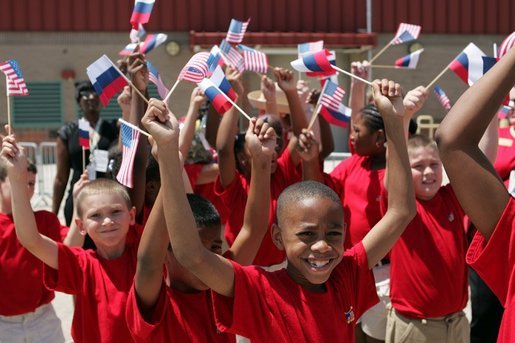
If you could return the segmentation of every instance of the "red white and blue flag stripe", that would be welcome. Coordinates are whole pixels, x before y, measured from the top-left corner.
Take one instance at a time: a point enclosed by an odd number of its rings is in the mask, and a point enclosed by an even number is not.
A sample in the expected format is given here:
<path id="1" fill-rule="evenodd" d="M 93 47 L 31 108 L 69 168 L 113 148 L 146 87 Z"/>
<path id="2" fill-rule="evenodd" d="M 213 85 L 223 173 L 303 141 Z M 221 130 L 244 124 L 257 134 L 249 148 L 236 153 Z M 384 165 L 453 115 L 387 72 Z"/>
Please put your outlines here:
<path id="1" fill-rule="evenodd" d="M 87 67 L 86 72 L 102 103 L 105 107 L 107 105 L 111 97 L 113 96 L 123 89 L 128 84 L 128 80 L 123 75 L 107 56 L 103 55 L 93 63 Z"/>
<path id="2" fill-rule="evenodd" d="M 132 43 L 136 43 L 143 38 L 146 34 L 146 32 L 142 24 L 140 22 L 137 29 L 133 28 L 130 32 L 130 40 Z"/>
<path id="3" fill-rule="evenodd" d="M 226 64 L 231 66 L 240 72 L 243 72 L 245 68 L 244 60 L 240 53 L 229 44 L 227 40 L 223 39 L 220 45 L 220 50 L 225 63 Z"/>
<path id="4" fill-rule="evenodd" d="M 450 110 L 451 106 L 450 100 L 445 93 L 441 87 L 437 85 L 435 85 L 434 89 L 434 93 L 436 97 L 440 103 L 446 110 Z"/>
<path id="5" fill-rule="evenodd" d="M 121 130 L 122 156 L 122 161 L 119 172 L 116 177 L 117 181 L 126 186 L 127 187 L 132 188 L 133 184 L 133 174 L 134 160 L 138 144 L 140 132 L 128 125 L 121 121 L 120 132 Z"/>
<path id="6" fill-rule="evenodd" d="M 29 95 L 27 87 L 18 64 L 15 59 L 11 59 L 4 62 L 0 63 L 0 69 L 6 76 L 6 90 L 7 96 L 25 96 Z"/>
<path id="7" fill-rule="evenodd" d="M 206 77 L 208 73 L 208 69 L 207 61 L 209 57 L 209 52 L 199 52 L 191 57 L 190 59 L 181 71 L 178 77 L 181 80 L 186 80 L 194 83 L 198 83 L 202 81 Z"/>
<path id="8" fill-rule="evenodd" d="M 85 149 L 89 149 L 90 147 L 89 130 L 90 126 L 89 122 L 85 119 L 84 118 L 80 118 L 78 122 L 79 140 L 79 145 L 83 147 Z"/>
<path id="9" fill-rule="evenodd" d="M 295 70 L 303 72 L 333 73 L 334 70 L 328 58 L 331 54 L 328 50 L 324 49 L 314 53 L 308 53 L 302 56 L 302 57 L 291 62 L 291 65 Z"/>
<path id="10" fill-rule="evenodd" d="M 210 79 L 216 87 L 217 87 L 228 96 L 231 100 L 235 101 L 237 97 L 237 96 L 233 89 L 231 84 L 227 79 L 221 67 L 219 65 L 214 71 L 211 76 Z"/>
<path id="11" fill-rule="evenodd" d="M 396 45 L 408 42 L 417 39 L 419 35 L 421 30 L 421 26 L 417 25 L 410 24 L 404 23 L 400 23 L 400 24 L 396 33 L 395 37 L 391 40 L 391 45 Z"/>
<path id="12" fill-rule="evenodd" d="M 169 91 L 165 85 L 157 69 L 151 62 L 147 60 L 146 62 L 149 73 L 149 81 L 153 83 L 156 87 L 159 95 L 164 100 Z"/>
<path id="13" fill-rule="evenodd" d="M 235 19 L 232 19 L 227 33 L 226 40 L 230 43 L 237 44 L 241 43 L 243 39 L 249 23 L 250 21 L 250 17 L 246 22 L 242 22 Z"/>
<path id="14" fill-rule="evenodd" d="M 138 30 L 139 24 L 143 24 L 148 23 L 152 10 L 155 0 L 135 0 L 134 8 L 130 20 L 133 29 Z"/>
<path id="15" fill-rule="evenodd" d="M 135 51 L 134 50 L 138 44 L 138 43 L 130 43 L 126 45 L 118 54 L 122 56 L 126 56 L 131 54 Z M 139 43 L 139 44 L 141 48 L 141 45 L 144 43 Z"/>
<path id="16" fill-rule="evenodd" d="M 160 33 L 156 34 L 150 34 L 146 36 L 144 41 L 141 45 L 140 50 L 141 53 L 146 54 L 163 43 L 167 40 L 167 35 L 163 33 Z"/>
<path id="17" fill-rule="evenodd" d="M 450 63 L 449 68 L 453 71 L 465 82 L 471 87 L 476 82 L 495 64 L 496 60 L 495 58 L 486 56 L 486 54 L 474 44 L 471 43 Z"/>
<path id="18" fill-rule="evenodd" d="M 500 45 L 498 51 L 497 56 L 499 59 L 505 55 L 515 44 L 515 31 L 514 31 L 506 38 L 503 41 Z"/>
<path id="19" fill-rule="evenodd" d="M 396 60 L 394 64 L 398 67 L 402 67 L 411 69 L 415 69 L 418 63 L 421 54 L 424 50 L 425 49 L 420 49 L 418 50 L 413 52 Z"/>
<path id="20" fill-rule="evenodd" d="M 324 85 L 324 87 L 321 95 L 320 102 L 323 106 L 330 108 L 334 110 L 338 110 L 340 104 L 342 103 L 345 93 L 344 89 L 340 87 L 335 83 L 329 80 L 327 80 Z"/>
<path id="21" fill-rule="evenodd" d="M 258 72 L 256 73 L 266 74 L 268 69 L 268 60 L 266 54 L 250 47 L 241 44 L 237 46 L 243 53 L 244 65 L 245 70 L 249 71 Z"/>
<path id="22" fill-rule="evenodd" d="M 306 72 L 306 75 L 310 77 L 326 77 L 337 74 L 337 71 L 333 68 L 332 67 L 331 71 L 325 72 Z M 334 50 L 330 50 L 328 55 L 327 58 L 330 64 L 336 66 L 336 54 Z"/>
<path id="23" fill-rule="evenodd" d="M 341 103 L 340 103 L 337 110 L 332 109 L 321 105 L 320 113 L 326 121 L 334 125 L 342 127 L 347 127 L 349 122 L 350 122 L 352 110 Z"/>
<path id="24" fill-rule="evenodd" d="M 214 71 L 218 66 L 223 67 L 224 63 L 219 47 L 216 45 L 214 45 L 211 50 L 207 61 L 208 69 L 207 77 L 211 76 Z"/>
<path id="25" fill-rule="evenodd" d="M 301 58 L 303 54 L 309 53 L 313 53 L 322 50 L 324 45 L 324 40 L 319 40 L 321 41 L 310 42 L 298 44 L 298 58 Z"/>
<path id="26" fill-rule="evenodd" d="M 203 91 L 205 95 L 209 100 L 215 109 L 219 114 L 223 114 L 233 106 L 226 98 L 222 93 L 213 83 L 210 79 L 205 78 L 198 84 L 199 88 Z"/>

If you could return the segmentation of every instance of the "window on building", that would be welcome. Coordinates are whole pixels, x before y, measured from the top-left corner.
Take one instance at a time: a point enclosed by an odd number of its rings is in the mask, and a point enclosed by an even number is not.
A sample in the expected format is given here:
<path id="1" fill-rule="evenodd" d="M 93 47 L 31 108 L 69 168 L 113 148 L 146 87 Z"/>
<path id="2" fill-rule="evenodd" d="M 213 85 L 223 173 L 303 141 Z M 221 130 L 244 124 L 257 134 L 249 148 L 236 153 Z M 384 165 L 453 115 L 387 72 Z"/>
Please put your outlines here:
<path id="1" fill-rule="evenodd" d="M 63 123 L 62 85 L 61 81 L 35 81 L 31 82 L 27 82 L 27 87 L 29 91 L 29 96 L 12 96 L 12 118 L 14 127 L 23 128 L 55 128 L 60 127 Z"/>

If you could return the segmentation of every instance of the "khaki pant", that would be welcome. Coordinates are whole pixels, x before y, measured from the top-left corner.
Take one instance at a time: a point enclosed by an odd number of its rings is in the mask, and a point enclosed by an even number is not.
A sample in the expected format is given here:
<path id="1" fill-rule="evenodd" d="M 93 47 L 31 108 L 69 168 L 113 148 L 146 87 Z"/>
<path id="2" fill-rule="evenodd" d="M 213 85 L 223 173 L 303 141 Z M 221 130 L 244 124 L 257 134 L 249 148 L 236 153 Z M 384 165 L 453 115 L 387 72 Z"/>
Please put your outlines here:
<path id="1" fill-rule="evenodd" d="M 420 343 L 424 342 L 433 343 L 470 343 L 470 327 L 463 311 L 446 316 L 442 319 L 413 319 L 405 317 L 396 312 L 393 308 L 389 308 L 387 321 L 386 340 L 387 343 L 400 343 L 407 342 Z"/>

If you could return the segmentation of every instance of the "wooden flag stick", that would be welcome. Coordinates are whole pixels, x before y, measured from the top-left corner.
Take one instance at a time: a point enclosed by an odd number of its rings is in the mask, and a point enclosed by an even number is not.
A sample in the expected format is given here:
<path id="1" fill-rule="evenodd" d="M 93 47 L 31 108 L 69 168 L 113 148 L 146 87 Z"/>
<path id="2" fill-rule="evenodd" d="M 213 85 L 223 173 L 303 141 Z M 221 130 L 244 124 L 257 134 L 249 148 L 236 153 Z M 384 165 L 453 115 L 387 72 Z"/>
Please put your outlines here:
<path id="1" fill-rule="evenodd" d="M 308 131 L 312 129 L 312 127 L 314 124 L 317 118 L 320 111 L 320 106 L 321 108 L 320 102 L 317 102 L 317 105 L 316 105 L 309 123 L 307 129 Z"/>
<path id="2" fill-rule="evenodd" d="M 11 117 L 10 100 L 11 100 L 9 96 L 7 94 L 6 98 L 7 102 L 7 112 L 8 130 L 8 135 L 11 135 L 12 131 L 11 126 Z M 7 88 L 6 89 L 6 93 L 8 90 L 8 88 Z M 7 81 L 7 78 L 6 79 Z M 8 87 L 8 84 L 7 86 Z"/>
<path id="3" fill-rule="evenodd" d="M 384 65 L 370 65 L 371 68 L 375 68 L 390 69 L 414 69 L 412 68 L 405 68 L 396 66 Z"/>
<path id="4" fill-rule="evenodd" d="M 84 146 L 80 146 L 82 147 L 82 170 L 84 171 L 86 168 L 86 161 L 85 150 Z"/>
<path id="5" fill-rule="evenodd" d="M 360 77 L 344 70 L 336 66 L 332 65 L 331 65 L 333 69 L 334 69 L 343 73 L 347 75 L 363 82 L 371 86 L 372 84 L 371 82 Z"/>
<path id="6" fill-rule="evenodd" d="M 435 77 L 426 87 L 426 89 L 428 89 L 435 84 L 440 77 L 449 69 L 450 65 L 450 64 Z"/>
<path id="7" fill-rule="evenodd" d="M 222 91 L 213 83 L 211 84 L 229 101 L 244 117 L 250 121 L 251 119 L 251 117 L 245 112 L 226 94 Z"/>
<path id="8" fill-rule="evenodd" d="M 138 127 L 120 118 L 118 120 L 122 123 L 130 127 L 135 130 L 139 131 L 142 134 L 148 137 L 151 137 L 151 135 L 145 131 Z"/>
<path id="9" fill-rule="evenodd" d="M 371 64 L 385 51 L 391 46 L 392 42 L 390 41 L 387 45 L 376 54 L 369 62 Z"/>
<path id="10" fill-rule="evenodd" d="M 127 82 L 136 92 L 147 104 L 149 103 L 148 99 L 141 93 L 127 77 L 120 71 L 118 67 L 111 62 L 112 65 L 117 71 Z"/>
<path id="11" fill-rule="evenodd" d="M 166 96 L 165 99 L 162 100 L 166 103 L 167 103 L 171 95 L 176 88 L 180 81 L 180 79 L 178 78 Z"/>

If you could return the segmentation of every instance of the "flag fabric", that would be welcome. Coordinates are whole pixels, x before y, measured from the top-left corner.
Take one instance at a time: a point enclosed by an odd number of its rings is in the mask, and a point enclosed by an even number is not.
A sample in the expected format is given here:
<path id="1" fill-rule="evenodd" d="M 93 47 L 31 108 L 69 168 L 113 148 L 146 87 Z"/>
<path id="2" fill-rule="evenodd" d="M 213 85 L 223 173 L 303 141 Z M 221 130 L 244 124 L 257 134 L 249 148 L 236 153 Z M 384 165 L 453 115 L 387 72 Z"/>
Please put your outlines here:
<path id="1" fill-rule="evenodd" d="M 208 69 L 207 77 L 211 76 L 214 71 L 217 67 L 218 66 L 222 67 L 224 64 L 222 56 L 219 47 L 216 45 L 214 45 L 211 50 L 207 61 Z"/>
<path id="2" fill-rule="evenodd" d="M 498 118 L 501 119 L 507 118 L 512 111 L 514 111 L 514 109 L 513 107 L 504 105 L 504 106 L 500 107 L 502 108 L 498 111 Z"/>
<path id="3" fill-rule="evenodd" d="M 336 110 L 323 106 L 320 107 L 320 113 L 326 121 L 334 125 L 342 127 L 347 127 L 349 122 L 350 122 L 352 110 L 341 103 L 340 103 L 337 110 Z"/>
<path id="4" fill-rule="evenodd" d="M 244 60 L 240 53 L 235 49 L 231 45 L 228 41 L 224 39 L 220 45 L 220 50 L 225 63 L 226 64 L 230 65 L 234 68 L 240 72 L 244 72 Z"/>
<path id="5" fill-rule="evenodd" d="M 250 21 L 250 17 L 246 22 L 242 22 L 235 19 L 232 19 L 227 33 L 226 39 L 229 43 L 238 44 L 242 42 L 245 33 L 247 29 L 248 25 Z"/>
<path id="6" fill-rule="evenodd" d="M 496 60 L 495 58 L 486 56 L 486 54 L 473 43 L 469 43 L 465 49 L 450 63 L 449 68 L 453 71 L 465 82 L 470 86 L 471 86 L 477 81 L 495 64 Z"/>
<path id="7" fill-rule="evenodd" d="M 151 34 L 147 35 L 144 41 L 141 45 L 140 50 L 141 53 L 146 54 L 163 43 L 167 40 L 167 35 L 163 33 L 160 33 L 156 34 Z"/>
<path id="8" fill-rule="evenodd" d="M 228 96 L 231 100 L 235 101 L 237 97 L 237 96 L 233 89 L 231 84 L 227 79 L 221 67 L 219 65 L 212 74 L 211 78 L 210 79 L 216 87 L 217 87 Z"/>
<path id="9" fill-rule="evenodd" d="M 411 69 L 415 69 L 418 63 L 421 54 L 424 50 L 425 49 L 420 49 L 418 50 L 413 52 L 396 60 L 394 64 L 398 67 L 403 67 Z"/>
<path id="10" fill-rule="evenodd" d="M 139 39 L 141 41 L 146 34 L 146 32 L 142 24 L 140 22 L 137 29 L 133 28 L 131 29 L 130 34 L 130 41 L 133 43 L 137 43 Z"/>
<path id="11" fill-rule="evenodd" d="M 121 132 L 122 154 L 122 162 L 118 173 L 116 178 L 118 182 L 119 182 L 127 187 L 132 188 L 133 184 L 133 166 L 139 139 L 140 132 L 125 123 L 121 122 L 121 126 L 120 128 Z"/>
<path id="12" fill-rule="evenodd" d="M 339 105 L 342 103 L 345 93 L 344 89 L 340 87 L 335 83 L 329 80 L 326 80 L 325 84 L 321 94 L 320 103 L 324 106 L 329 108 L 335 110 L 335 111 L 339 109 Z"/>
<path id="13" fill-rule="evenodd" d="M 244 65 L 245 70 L 252 71 L 263 74 L 266 74 L 268 69 L 268 60 L 266 54 L 250 47 L 241 44 L 237 46 L 243 53 Z"/>
<path id="14" fill-rule="evenodd" d="M 210 79 L 205 78 L 205 79 L 198 83 L 199 88 L 201 89 L 219 114 L 223 114 L 232 107 L 232 105 L 221 92 L 213 83 Z"/>
<path id="15" fill-rule="evenodd" d="M 500 45 L 498 51 L 497 56 L 499 59 L 505 55 L 515 44 L 515 31 L 514 31 L 505 39 L 503 41 Z"/>
<path id="16" fill-rule="evenodd" d="M 314 53 L 307 53 L 300 58 L 291 62 L 290 61 L 291 65 L 295 70 L 303 72 L 322 72 L 326 73 L 331 72 L 335 69 L 333 69 L 329 60 L 328 61 L 328 56 L 331 54 L 328 50 L 324 49 Z"/>
<path id="17" fill-rule="evenodd" d="M 310 42 L 298 44 L 298 58 L 301 58 L 303 54 L 309 53 L 313 53 L 319 51 L 323 49 L 324 42 L 325 41 L 321 40 L 320 41 Z"/>
<path id="18" fill-rule="evenodd" d="M 133 53 L 134 51 L 134 50 L 138 44 L 138 43 L 128 43 L 121 51 L 120 50 L 118 54 L 122 56 L 127 56 Z M 141 47 L 143 43 L 140 43 L 139 42 L 140 47 Z"/>
<path id="19" fill-rule="evenodd" d="M 178 77 L 181 80 L 186 80 L 194 83 L 198 83 L 202 81 L 206 77 L 208 72 L 208 68 L 207 61 L 209 57 L 209 53 L 205 52 L 199 52 L 191 57 L 190 59 L 181 71 Z"/>
<path id="20" fill-rule="evenodd" d="M 337 71 L 333 68 L 332 67 L 330 71 L 322 72 L 306 72 L 306 75 L 310 77 L 326 77 L 337 74 Z M 328 60 L 330 64 L 336 66 L 336 54 L 334 50 L 330 50 L 332 51 L 329 51 L 329 55 L 327 56 L 327 60 Z"/>
<path id="21" fill-rule="evenodd" d="M 159 95 L 161 99 L 165 99 L 166 95 L 167 95 L 169 90 L 168 89 L 165 85 L 157 69 L 151 62 L 147 60 L 146 62 L 149 73 L 149 81 L 153 83 L 156 87 Z"/>
<path id="22" fill-rule="evenodd" d="M 29 95 L 27 87 L 20 69 L 16 60 L 11 59 L 4 62 L 0 63 L 0 70 L 5 74 L 6 78 L 6 88 L 7 96 L 25 96 Z"/>
<path id="23" fill-rule="evenodd" d="M 419 35 L 421 30 L 421 26 L 417 25 L 410 24 L 404 23 L 400 23 L 397 31 L 395 36 L 392 40 L 391 43 L 392 45 L 396 45 L 408 42 L 417 39 Z"/>
<path id="24" fill-rule="evenodd" d="M 105 107 L 107 105 L 111 97 L 123 89 L 128 83 L 127 79 L 122 74 L 115 66 L 111 60 L 105 55 L 103 55 L 93 63 L 87 67 L 86 72 L 102 103 Z"/>
<path id="25" fill-rule="evenodd" d="M 132 24 L 133 29 L 138 30 L 139 24 L 143 24 L 148 23 L 152 10 L 155 0 L 135 0 L 134 8 L 130 19 L 130 23 Z"/>
<path id="26" fill-rule="evenodd" d="M 89 130 L 90 126 L 89 122 L 86 119 L 82 118 L 78 121 L 79 143 L 79 145 L 83 147 L 85 149 L 89 149 L 90 147 Z"/>
<path id="27" fill-rule="evenodd" d="M 435 85 L 434 89 L 434 93 L 440 103 L 446 110 L 450 110 L 451 106 L 450 100 L 445 93 L 441 87 L 437 85 Z"/>

